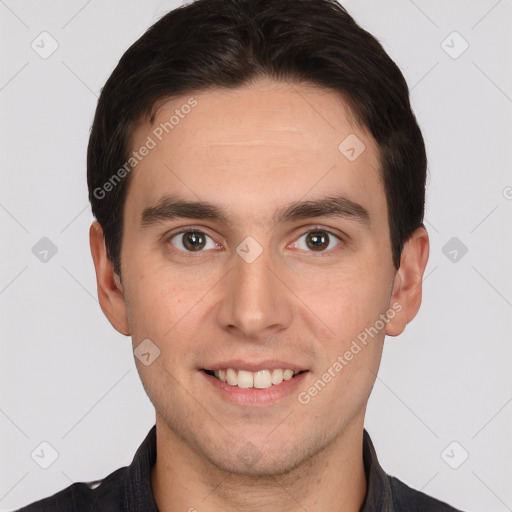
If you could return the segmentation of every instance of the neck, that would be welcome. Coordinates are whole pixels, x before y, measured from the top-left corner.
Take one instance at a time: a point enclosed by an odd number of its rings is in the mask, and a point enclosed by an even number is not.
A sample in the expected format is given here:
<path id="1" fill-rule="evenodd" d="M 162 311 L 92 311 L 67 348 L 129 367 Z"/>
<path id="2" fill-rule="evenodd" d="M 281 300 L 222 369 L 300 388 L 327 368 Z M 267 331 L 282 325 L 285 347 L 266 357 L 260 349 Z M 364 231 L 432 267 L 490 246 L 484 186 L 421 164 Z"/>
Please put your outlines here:
<path id="1" fill-rule="evenodd" d="M 362 454 L 363 432 L 363 419 L 348 426 L 330 445 L 298 467 L 283 475 L 275 476 L 257 476 L 233 474 L 217 468 L 171 432 L 157 413 L 157 459 L 151 474 L 153 493 L 159 510 L 167 512 L 187 511 L 192 512 L 244 512 L 291 512 L 309 510 L 321 510 L 325 512 L 359 512 L 367 491 L 367 485 Z"/>

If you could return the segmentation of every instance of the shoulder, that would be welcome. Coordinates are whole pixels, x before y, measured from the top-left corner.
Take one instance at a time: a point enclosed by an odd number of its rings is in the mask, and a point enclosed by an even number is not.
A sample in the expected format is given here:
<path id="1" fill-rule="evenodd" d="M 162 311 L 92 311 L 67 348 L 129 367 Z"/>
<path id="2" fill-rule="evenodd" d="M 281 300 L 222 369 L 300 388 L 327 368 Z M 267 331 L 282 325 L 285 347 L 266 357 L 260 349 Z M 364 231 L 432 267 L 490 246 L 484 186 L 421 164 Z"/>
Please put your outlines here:
<path id="1" fill-rule="evenodd" d="M 408 486 L 397 478 L 392 476 L 388 476 L 392 492 L 394 511 L 399 512 L 463 512 L 445 503 L 423 493 Z"/>
<path id="2" fill-rule="evenodd" d="M 17 510 L 16 512 L 79 512 L 84 511 L 91 512 L 100 510 L 96 505 L 101 504 L 101 512 L 112 512 L 122 510 L 123 502 L 123 492 L 125 483 L 127 467 L 120 468 L 101 480 L 89 482 L 81 482 L 75 483 L 51 496 L 32 503 Z"/>

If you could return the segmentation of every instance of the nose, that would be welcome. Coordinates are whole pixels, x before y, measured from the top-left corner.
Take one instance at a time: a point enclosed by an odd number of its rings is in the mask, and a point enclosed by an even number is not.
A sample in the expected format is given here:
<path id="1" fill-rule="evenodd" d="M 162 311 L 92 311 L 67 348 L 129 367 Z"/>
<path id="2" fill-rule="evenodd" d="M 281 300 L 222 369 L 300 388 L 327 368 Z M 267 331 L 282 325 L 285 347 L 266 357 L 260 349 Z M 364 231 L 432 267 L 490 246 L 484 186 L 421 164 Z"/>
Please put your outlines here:
<path id="1" fill-rule="evenodd" d="M 260 255 L 253 261 L 249 258 L 244 258 L 237 253 L 233 254 L 234 266 L 223 281 L 217 319 L 222 329 L 239 338 L 250 338 L 251 340 L 266 339 L 271 335 L 288 328 L 293 315 L 291 297 L 291 291 L 282 283 L 286 281 L 284 274 L 285 270 L 279 263 L 279 258 L 272 256 L 270 249 L 263 249 Z"/>

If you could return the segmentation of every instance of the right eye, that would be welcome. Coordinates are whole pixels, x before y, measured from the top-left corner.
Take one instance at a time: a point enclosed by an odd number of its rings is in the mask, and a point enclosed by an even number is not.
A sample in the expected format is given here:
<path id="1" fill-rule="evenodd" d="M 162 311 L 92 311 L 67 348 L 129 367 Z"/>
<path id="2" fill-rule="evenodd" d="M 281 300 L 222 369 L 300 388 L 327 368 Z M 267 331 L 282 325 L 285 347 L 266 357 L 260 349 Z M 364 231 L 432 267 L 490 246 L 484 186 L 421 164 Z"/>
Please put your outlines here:
<path id="1" fill-rule="evenodd" d="M 204 249 L 212 249 L 216 248 L 216 244 L 210 237 L 200 230 L 190 230 L 188 231 L 184 231 L 171 235 L 168 239 L 175 248 L 185 252 L 200 252 Z"/>

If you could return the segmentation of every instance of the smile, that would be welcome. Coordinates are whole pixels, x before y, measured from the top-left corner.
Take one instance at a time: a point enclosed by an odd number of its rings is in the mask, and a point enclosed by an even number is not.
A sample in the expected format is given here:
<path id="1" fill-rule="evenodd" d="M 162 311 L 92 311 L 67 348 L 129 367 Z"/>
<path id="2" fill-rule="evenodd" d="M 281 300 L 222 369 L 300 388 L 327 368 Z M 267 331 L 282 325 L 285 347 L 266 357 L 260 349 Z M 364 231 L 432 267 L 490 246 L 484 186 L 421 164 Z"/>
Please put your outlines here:
<path id="1" fill-rule="evenodd" d="M 266 389 L 272 386 L 278 386 L 284 381 L 288 381 L 297 375 L 303 373 L 304 371 L 288 369 L 276 369 L 270 370 L 264 369 L 253 372 L 244 370 L 239 370 L 231 368 L 216 370 L 203 370 L 208 374 L 233 387 L 238 387 L 244 389 L 254 388 L 259 389 Z"/>

